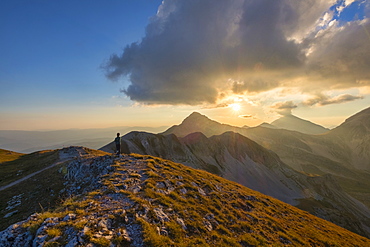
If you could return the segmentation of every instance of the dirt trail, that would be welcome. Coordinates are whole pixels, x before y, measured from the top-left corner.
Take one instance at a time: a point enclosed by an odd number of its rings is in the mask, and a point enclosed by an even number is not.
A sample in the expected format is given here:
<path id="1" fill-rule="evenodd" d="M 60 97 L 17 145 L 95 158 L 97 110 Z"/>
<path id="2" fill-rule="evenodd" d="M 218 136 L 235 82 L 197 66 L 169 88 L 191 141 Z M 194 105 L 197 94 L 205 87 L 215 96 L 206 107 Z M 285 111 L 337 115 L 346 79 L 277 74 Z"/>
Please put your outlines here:
<path id="1" fill-rule="evenodd" d="M 62 158 L 61 160 L 51 165 L 40 170 L 30 174 L 11 183 L 7 185 L 0 187 L 0 191 L 2 191 L 28 179 L 48 169 L 55 167 L 55 166 L 64 162 L 72 160 L 72 159 L 76 157 L 70 156 L 61 156 Z M 124 167 L 131 170 L 140 171 L 147 167 L 146 166 L 144 162 L 130 159 L 124 156 L 120 156 L 115 158 L 116 162 L 117 160 L 121 163 L 123 162 L 125 163 Z"/>
<path id="2" fill-rule="evenodd" d="M 7 185 L 0 187 L 0 191 L 4 190 L 11 187 L 36 175 L 48 169 L 55 167 L 57 165 L 70 160 L 71 159 L 67 159 L 55 163 L 38 171 L 37 171 L 26 176 Z"/>

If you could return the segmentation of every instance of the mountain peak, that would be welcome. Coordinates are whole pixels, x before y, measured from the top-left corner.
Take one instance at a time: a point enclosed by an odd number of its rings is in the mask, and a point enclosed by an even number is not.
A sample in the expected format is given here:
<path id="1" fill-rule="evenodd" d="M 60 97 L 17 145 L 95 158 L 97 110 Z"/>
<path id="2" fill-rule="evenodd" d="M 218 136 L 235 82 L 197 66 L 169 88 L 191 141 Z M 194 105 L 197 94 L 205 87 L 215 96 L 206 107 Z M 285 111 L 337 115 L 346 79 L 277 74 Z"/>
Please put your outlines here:
<path id="1" fill-rule="evenodd" d="M 214 121 L 210 119 L 207 116 L 203 115 L 198 112 L 192 112 L 189 116 L 184 119 L 182 123 L 186 122 L 203 121 Z"/>
<path id="2" fill-rule="evenodd" d="M 272 122 L 271 125 L 277 128 L 285 129 L 289 130 L 296 131 L 307 134 L 321 134 L 325 133 L 329 131 L 329 129 L 325 128 L 324 127 L 293 115 L 289 114 L 290 115 L 285 115 L 278 119 Z M 263 127 L 267 127 L 269 126 L 265 126 Z"/>
<path id="3" fill-rule="evenodd" d="M 192 112 L 188 117 L 188 118 L 195 117 L 204 117 L 208 118 L 206 116 L 200 113 L 195 111 L 196 112 Z"/>
<path id="4" fill-rule="evenodd" d="M 135 155 L 121 157 L 107 156 L 83 158 L 79 160 L 70 161 L 66 166 L 67 173 L 65 177 L 67 190 L 71 197 L 56 209 L 39 214 L 33 214 L 25 221 L 12 225 L 0 233 L 0 246 L 49 246 L 53 245 L 84 246 L 177 246 L 185 244 L 188 246 L 207 245 L 219 246 L 300 245 L 312 245 L 365 246 L 370 244 L 370 240 L 353 233 L 272 198 L 203 171 L 197 170 L 161 158 Z"/>
<path id="5" fill-rule="evenodd" d="M 161 134 L 167 135 L 172 133 L 179 137 L 184 137 L 192 133 L 197 132 L 201 132 L 207 137 L 214 135 L 218 135 L 228 131 L 241 132 L 245 131 L 247 128 L 236 127 L 226 124 L 222 124 L 216 121 L 209 118 L 208 117 L 197 112 L 193 112 L 187 117 L 183 120 L 181 124 L 172 126 Z"/>

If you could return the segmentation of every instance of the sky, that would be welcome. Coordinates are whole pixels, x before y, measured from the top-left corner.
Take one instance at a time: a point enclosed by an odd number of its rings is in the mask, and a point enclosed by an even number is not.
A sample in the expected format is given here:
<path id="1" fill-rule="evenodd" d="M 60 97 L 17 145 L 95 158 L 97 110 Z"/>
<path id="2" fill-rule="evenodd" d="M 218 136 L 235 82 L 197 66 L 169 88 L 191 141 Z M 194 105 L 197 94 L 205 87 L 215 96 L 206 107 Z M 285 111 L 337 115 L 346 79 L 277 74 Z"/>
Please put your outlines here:
<path id="1" fill-rule="evenodd" d="M 231 1 L 211 0 L 107 0 L 73 0 L 15 0 L 0 2 L 0 130 L 44 130 L 78 128 L 98 128 L 118 126 L 170 126 L 179 123 L 195 110 L 217 121 L 238 126 L 255 126 L 264 122 L 270 122 L 284 115 L 292 114 L 327 127 L 337 126 L 350 116 L 370 106 L 370 0 L 235 0 Z"/>

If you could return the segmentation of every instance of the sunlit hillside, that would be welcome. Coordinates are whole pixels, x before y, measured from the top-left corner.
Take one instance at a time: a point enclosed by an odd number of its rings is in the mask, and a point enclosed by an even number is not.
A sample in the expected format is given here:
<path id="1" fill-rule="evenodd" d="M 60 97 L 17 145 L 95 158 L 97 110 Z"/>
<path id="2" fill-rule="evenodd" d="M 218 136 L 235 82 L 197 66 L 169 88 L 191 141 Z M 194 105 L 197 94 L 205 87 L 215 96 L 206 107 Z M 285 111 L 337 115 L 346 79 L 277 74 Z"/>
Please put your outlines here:
<path id="1" fill-rule="evenodd" d="M 0 246 L 26 246 L 32 242 L 37 246 L 83 245 L 94 244 L 94 246 L 365 246 L 370 245 L 370 240 L 353 233 L 282 202 L 212 174 L 156 157 L 133 154 L 120 157 L 110 155 L 94 156 L 85 156 L 77 154 L 77 158 L 61 163 L 59 169 L 64 175 L 64 192 L 69 198 L 56 208 L 32 215 L 25 221 L 16 224 L 0 233 Z M 77 153 L 71 148 L 68 152 L 59 150 L 65 154 Z"/>

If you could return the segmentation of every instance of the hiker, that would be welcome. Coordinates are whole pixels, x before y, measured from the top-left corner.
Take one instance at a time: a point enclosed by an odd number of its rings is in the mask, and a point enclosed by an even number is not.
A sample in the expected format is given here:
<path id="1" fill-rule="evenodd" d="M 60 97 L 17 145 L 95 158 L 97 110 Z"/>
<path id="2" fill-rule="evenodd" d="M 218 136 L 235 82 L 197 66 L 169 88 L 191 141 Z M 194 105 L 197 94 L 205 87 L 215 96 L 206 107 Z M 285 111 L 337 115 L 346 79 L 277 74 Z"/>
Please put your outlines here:
<path id="1" fill-rule="evenodd" d="M 116 146 L 116 154 L 119 155 L 121 150 L 121 142 L 120 133 L 117 133 L 117 136 L 114 141 Z"/>

